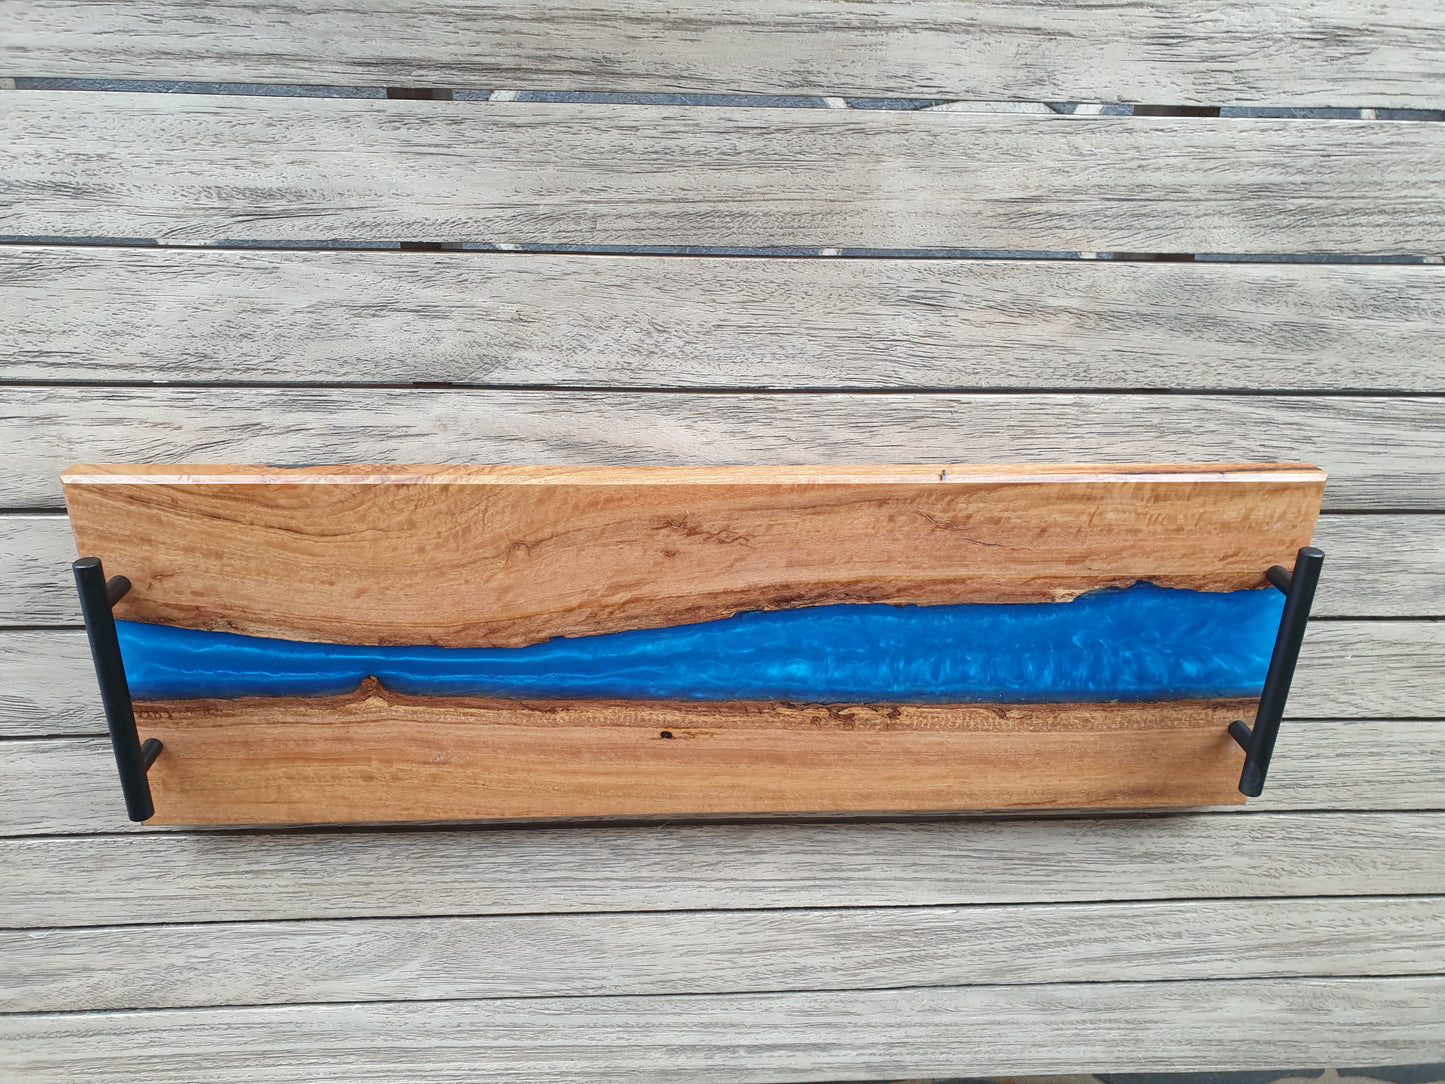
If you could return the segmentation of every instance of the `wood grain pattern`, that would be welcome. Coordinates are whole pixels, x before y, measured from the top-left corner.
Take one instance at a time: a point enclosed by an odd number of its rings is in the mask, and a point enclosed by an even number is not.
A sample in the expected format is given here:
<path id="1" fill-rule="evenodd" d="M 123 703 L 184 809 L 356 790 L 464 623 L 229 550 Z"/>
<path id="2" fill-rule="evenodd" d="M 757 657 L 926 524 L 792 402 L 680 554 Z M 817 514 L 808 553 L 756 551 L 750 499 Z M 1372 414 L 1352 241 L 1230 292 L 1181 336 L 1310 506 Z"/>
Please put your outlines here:
<path id="1" fill-rule="evenodd" d="M 1377 390 L 1445 391 L 1437 331 L 1445 322 L 1445 274 L 1426 266 L 983 260 L 772 259 L 561 255 L 488 252 L 330 252 L 15 246 L 0 250 L 0 299 L 12 316 L 0 326 L 1 370 L 8 379 L 329 383 L 442 382 L 495 385 L 748 388 L 917 388 Z"/>
<path id="2" fill-rule="evenodd" d="M 1218 592 L 1262 587 L 1270 565 L 1292 566 L 1296 550 L 1311 540 L 1326 476 L 1308 465 L 747 467 L 335 467 L 295 468 L 81 464 L 62 477 L 78 551 L 125 573 L 134 589 L 115 609 L 118 618 L 317 642 L 460 646 L 520 645 L 548 639 L 713 620 L 742 611 L 852 602 L 915 603 L 1065 601 L 1089 590 L 1144 581 Z"/>
<path id="3" fill-rule="evenodd" d="M 0 932 L 7 981 L 0 991 L 0 1011 L 61 1012 L 111 1009 L 510 997 L 696 994 L 727 994 L 742 990 L 833 990 L 1090 981 L 1169 981 L 1276 976 L 1429 974 L 1445 968 L 1445 907 L 1440 897 L 1254 900 L 1242 924 L 1238 901 L 811 910 L 483 917 L 187 925 Z"/>
<path id="4" fill-rule="evenodd" d="M 1320 618 L 1445 618 L 1445 548 L 1437 544 L 1445 530 L 1445 515 L 1423 514 L 1353 516 L 1326 513 L 1317 521 L 1314 542 L 1327 552 L 1329 564 L 1311 613 Z M 55 513 L 0 514 L 0 630 L 4 625 L 39 626 L 79 626 L 80 618 L 70 566 L 77 553 L 67 517 Z M 1353 625 L 1351 634 L 1365 648 L 1373 635 L 1368 626 Z M 1330 635 L 1322 625 L 1312 635 L 1304 663 L 1313 653 L 1316 635 Z M 1384 715 L 1421 713 L 1390 708 Z M 1369 695 L 1378 696 L 1384 691 L 1375 684 Z M 1369 680 L 1363 669 L 1352 679 Z M 1323 709 L 1312 709 L 1311 714 L 1335 714 Z M 1393 636 L 1429 635 L 1405 631 Z M 1376 661 L 1385 663 L 1383 647 Z M 1341 656 L 1332 665 L 1345 663 Z"/>
<path id="5" fill-rule="evenodd" d="M 1445 546 L 1440 545 L 1445 533 L 1445 514 L 1399 516 L 1345 515 L 1322 518 L 1317 528 L 1315 541 L 1330 557 L 1329 586 L 1322 580 L 1320 609 L 1311 611 L 1322 615 L 1365 615 L 1372 607 L 1392 610 L 1387 616 L 1445 617 L 1445 590 L 1437 595 L 1432 585 L 1438 581 L 1445 588 Z M 1370 604 L 1364 596 L 1374 590 L 1399 601 Z M 1404 599 L 1407 584 L 1414 584 L 1419 593 L 1412 603 Z M 1388 585 L 1398 576 L 1398 591 Z"/>
<path id="6" fill-rule="evenodd" d="M 1310 624 L 1288 702 L 1288 718 L 1361 718 L 1398 717 L 1445 718 L 1445 673 L 1438 660 L 1445 657 L 1445 622 L 1316 621 Z"/>
<path id="7" fill-rule="evenodd" d="M 1393 721 L 1294 721 L 1283 730 L 1265 794 L 1256 800 L 1260 809 L 1321 809 L 1349 807 L 1400 808 L 1402 800 L 1417 809 L 1445 807 L 1445 722 L 1438 720 L 1401 720 Z M 1403 742 L 1406 746 L 1376 756 L 1363 751 L 1364 744 Z M 1400 785 L 1411 798 L 1390 794 Z"/>
<path id="8" fill-rule="evenodd" d="M 0 839 L 7 891 L 0 893 L 0 924 L 9 929 L 156 923 L 719 909 L 874 907 L 1219 897 L 1231 899 L 1445 893 L 1445 813 L 1340 812 L 1283 813 L 1255 812 L 1221 815 L 974 818 L 912 822 L 673 824 L 655 826 L 365 831 L 162 832 Z M 52 743 L 36 743 L 99 788 L 110 750 L 97 742 L 85 762 Z M 64 778 L 36 756 L 43 777 L 30 785 L 34 794 L 49 794 Z M 71 832 L 117 826 L 116 794 L 105 821 L 72 822 Z"/>
<path id="9" fill-rule="evenodd" d="M 1438 662 L 1445 654 L 1445 623 L 1424 621 L 1332 621 L 1311 623 L 1288 703 L 1289 718 L 1445 718 L 1445 670 Z M 106 733 L 87 644 L 82 632 L 67 630 L 0 631 L 0 671 L 5 677 L 0 699 L 0 737 L 82 736 Z"/>
<path id="10" fill-rule="evenodd" d="M 1205 0 L 1101 6 L 1082 2 L 990 0 L 962 7 L 938 0 L 838 4 L 811 0 L 730 0 L 720 3 L 631 0 L 626 4 L 538 3 L 354 0 L 340 7 L 303 0 L 212 3 L 202 10 L 180 0 L 142 0 L 121 4 L 92 0 L 6 0 L 0 14 L 8 28 L 7 69 L 17 75 L 391 86 L 732 92 L 1205 104 L 1436 106 L 1445 62 L 1445 19 L 1429 0 L 1398 0 L 1385 11 L 1361 11 L 1337 0 L 1292 0 L 1263 9 L 1250 6 L 1221 9 Z"/>
<path id="11" fill-rule="evenodd" d="M 166 758 L 149 772 L 158 824 L 250 824 L 847 811 L 1239 805 L 1238 780 L 1244 754 L 1225 732 L 1232 719 L 1253 717 L 1254 701 L 1183 701 L 1165 704 L 807 706 L 745 702 L 515 701 L 400 696 L 369 684 L 346 697 L 137 702 L 140 733 L 163 740 Z"/>
<path id="12" fill-rule="evenodd" d="M 1406 977 L 1017 985 L 838 992 L 651 997 L 508 999 L 0 1016 L 0 1070 L 29 1083 L 149 1080 L 161 1084 L 191 1084 L 209 1074 L 237 1082 L 311 1082 L 323 1063 L 327 1074 L 358 1082 L 575 1081 L 680 1084 L 996 1075 L 1071 1072 L 1084 1063 L 1099 1072 L 1172 1071 L 1205 1064 L 1220 1070 L 1306 1065 L 1422 1063 L 1438 1057 L 1445 1034 L 1438 1007 L 1445 995 L 1445 977 Z"/>
<path id="13" fill-rule="evenodd" d="M 882 462 L 975 463 L 1308 461 L 1331 474 L 1325 507 L 1334 510 L 1438 510 L 1445 507 L 1445 398 L 980 394 L 747 394 L 347 389 L 12 388 L 0 403 L 0 451 L 8 468 L 0 476 L 0 507 L 60 508 L 59 473 L 76 461 L 187 463 L 225 460 L 259 463 L 523 463 L 540 464 L 877 463 Z"/>
<path id="14" fill-rule="evenodd" d="M 1012 249 L 1070 251 L 1439 254 L 1445 247 L 1445 208 L 1432 189 L 1445 167 L 1445 128 L 1430 122 L 1107 117 L 1101 116 L 322 99 L 29 91 L 10 95 L 0 116 L 0 137 L 12 150 L 0 174 L 0 220 L 13 236 L 156 238 L 167 244 L 229 240 L 348 240 L 576 244 Z"/>
<path id="15" fill-rule="evenodd" d="M 1245 805 L 1216 810 L 1217 815 L 1261 816 L 1280 811 L 1427 811 L 1445 808 L 1440 780 L 1445 777 L 1445 726 L 1438 720 L 1295 720 L 1282 731 L 1265 794 Z M 46 738 L 4 742 L 0 771 L 0 836 L 167 832 L 183 829 L 163 824 L 164 815 L 140 826 L 126 822 L 110 746 L 105 738 Z M 220 796 L 234 794 L 282 803 L 281 783 L 266 792 L 259 788 L 269 777 L 285 781 L 280 768 L 208 760 L 210 753 L 193 745 L 192 771 L 214 773 L 218 790 L 204 801 L 207 809 L 217 809 Z M 370 743 L 364 730 L 358 736 L 377 770 L 400 759 L 411 778 L 426 782 L 449 771 L 445 757 L 454 744 L 466 755 L 476 742 L 468 736 L 447 735 L 448 747 L 432 746 L 433 762 L 420 763 L 420 755 Z M 277 732 L 276 741 L 311 743 L 326 776 L 359 771 L 360 751 L 351 759 L 335 740 L 295 728 Z M 878 821 L 921 815 L 891 807 L 881 811 L 863 809 L 816 813 L 697 814 L 703 819 L 866 816 Z M 1011 734 L 988 768 L 1006 780 L 1016 756 L 1027 756 L 1037 734 Z M 618 815 L 652 827 L 688 817 L 681 814 Z M 660 730 L 652 736 L 658 748 L 667 743 L 670 769 L 693 754 L 673 751 L 678 740 L 660 739 Z M 185 788 L 187 766 L 179 755 L 170 761 L 178 785 Z M 882 745 L 870 734 L 849 733 L 849 745 Z M 983 788 L 988 779 L 964 779 L 961 772 L 947 784 Z M 464 816 L 453 806 L 432 814 L 435 821 Z M 564 781 L 575 781 L 589 766 L 570 765 Z M 1225 798 L 1238 779 L 1237 766 L 1232 779 L 1219 778 Z M 1047 782 L 1068 771 L 1068 765 L 1052 764 Z M 217 741 L 242 738 L 217 725 Z M 528 758 L 547 759 L 546 749 L 527 748 Z M 596 775 L 622 760 L 620 756 L 590 770 Z M 372 775 L 372 790 L 387 789 L 386 780 Z M 1148 770 L 1142 766 L 1119 767 L 1124 775 Z M 1175 782 L 1184 778 L 1182 765 L 1175 765 L 1171 777 Z M 1206 748 L 1201 764 L 1218 766 Z M 977 823 L 979 814 L 963 812 L 958 817 Z M 936 779 L 942 770 L 930 767 L 924 771 Z M 453 760 L 456 771 L 466 767 L 467 760 Z M 1119 890 L 1127 897 L 1133 887 L 1124 883 Z M 579 812 L 570 821 L 594 819 Z M 464 801 L 483 801 L 467 792 Z M 339 799 L 350 796 L 338 784 Z M 849 765 L 846 756 L 830 763 Z M 446 794 L 440 782 L 432 793 Z M 246 795 L 239 787 L 258 786 Z M 908 789 L 906 779 L 893 789 Z"/>

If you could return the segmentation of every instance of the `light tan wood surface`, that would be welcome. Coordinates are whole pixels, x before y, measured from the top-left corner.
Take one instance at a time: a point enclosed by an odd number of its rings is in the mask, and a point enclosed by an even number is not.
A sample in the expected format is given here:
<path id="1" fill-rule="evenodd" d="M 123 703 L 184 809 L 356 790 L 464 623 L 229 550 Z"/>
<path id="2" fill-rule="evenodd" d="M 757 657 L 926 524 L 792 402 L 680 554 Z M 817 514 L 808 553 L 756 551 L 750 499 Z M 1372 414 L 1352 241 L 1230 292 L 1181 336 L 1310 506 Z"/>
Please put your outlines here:
<path id="1" fill-rule="evenodd" d="M 1386 9 L 1363 8 L 1338 0 L 1302 0 L 1221 8 L 1208 0 L 1098 5 L 1084 2 L 987 0 L 962 7 L 944 0 L 901 0 L 842 4 L 811 0 L 616 0 L 612 3 L 353 0 L 340 7 L 307 0 L 232 0 L 198 9 L 183 0 L 131 0 L 123 4 L 93 0 L 5 0 L 0 10 L 7 27 L 7 70 L 17 75 L 390 86 L 734 92 L 1203 104 L 1438 106 L 1435 90 L 1445 73 L 1445 18 L 1430 0 L 1395 0 Z"/>
<path id="2" fill-rule="evenodd" d="M 1445 275 L 1432 266 L 987 260 L 818 259 L 471 252 L 346 252 L 15 246 L 0 247 L 0 301 L 14 310 L 0 326 L 0 346 L 13 379 L 198 382 L 377 383 L 439 382 L 499 386 L 778 388 L 1208 389 L 1445 391 L 1438 329 L 1445 324 Z"/>
<path id="3" fill-rule="evenodd" d="M 1352 810 L 1355 814 L 1392 808 L 1392 811 L 1426 811 L 1441 808 L 1441 779 L 1445 778 L 1445 727 L 1436 720 L 1290 720 L 1282 730 L 1263 797 L 1251 798 L 1247 805 L 1227 805 L 1239 800 L 1230 790 L 1238 781 L 1238 769 L 1227 779 L 1219 762 L 1205 761 L 1208 770 L 1217 770 L 1222 799 L 1220 806 L 1190 806 L 1216 814 L 1253 820 L 1271 812 Z M 116 763 L 107 740 L 87 737 L 14 741 L 0 766 L 0 835 L 64 835 L 69 833 L 153 834 L 155 831 L 190 831 L 186 825 L 170 825 L 157 818 L 143 825 L 129 824 L 116 782 Z M 859 820 L 879 822 L 945 814 L 947 812 L 898 809 L 810 812 L 786 808 L 785 811 L 685 814 L 635 812 L 602 815 L 601 820 L 632 822 L 654 828 L 674 821 L 775 820 L 801 817 L 801 820 Z M 418 757 L 370 742 L 371 734 L 363 733 L 363 748 L 374 754 L 373 765 L 388 765 L 400 759 L 402 768 L 421 781 L 427 792 L 418 801 L 440 794 L 451 803 L 455 788 L 448 788 L 447 760 L 419 763 Z M 314 730 L 293 733 L 278 728 L 266 734 L 287 747 L 314 750 L 319 764 L 341 783 L 358 778 L 361 770 L 334 744 L 319 740 Z M 1015 756 L 1025 756 L 1034 741 L 1043 741 L 1027 733 L 1013 738 L 999 756 L 992 757 L 987 777 L 961 781 L 950 777 L 938 788 L 1008 786 Z M 274 763 L 249 769 L 239 765 L 237 778 L 252 789 L 259 807 L 264 796 L 285 792 L 287 779 L 305 775 L 306 765 L 280 766 L 280 756 L 272 757 Z M 1045 783 L 1059 787 L 1058 776 L 1089 761 L 1058 740 L 1056 749 L 1073 759 L 1047 766 Z M 594 778 L 621 763 L 643 763 L 617 755 L 600 767 L 570 766 L 564 783 L 590 772 Z M 462 795 L 461 811 L 432 817 L 432 821 L 465 820 L 465 801 L 478 805 L 486 796 Z M 1138 744 L 1158 738 L 1160 746 L 1182 747 L 1195 742 L 1181 735 L 1177 744 L 1170 736 L 1132 737 Z M 465 736 L 461 741 L 448 740 L 468 755 L 488 737 Z M 551 819 L 566 824 L 586 824 L 598 817 L 578 812 Z M 743 736 L 731 733 L 721 748 L 730 755 L 743 746 Z M 731 784 L 730 776 L 699 782 L 699 792 Z M 222 768 L 213 760 L 198 766 L 220 778 L 236 766 Z M 540 788 L 544 800 L 560 802 L 558 788 Z M 834 770 L 851 766 L 847 756 L 836 757 L 828 762 Z M 477 829 L 521 822 L 501 816 Z M 938 781 L 943 767 L 923 767 L 922 774 Z M 866 734 L 856 742 L 871 748 L 884 743 Z M 1121 772 L 1134 772 L 1134 782 L 1148 769 L 1120 765 Z M 980 811 L 957 811 L 957 818 L 976 821 Z M 1101 736 L 1089 756 L 1107 756 Z M 381 778 L 367 780 L 372 789 L 386 789 L 389 784 Z M 690 753 L 672 753 L 676 760 L 660 763 L 671 768 Z M 1182 765 L 1175 763 L 1171 783 L 1183 778 Z M 341 799 L 355 799 L 350 788 L 337 788 Z M 183 776 L 178 776 L 186 801 L 191 801 Z M 292 736 L 302 737 L 301 747 L 286 744 Z M 1077 806 L 1077 808 L 1118 809 L 1126 806 Z M 613 752 L 621 747 L 621 737 L 613 736 Z M 822 756 L 800 758 L 810 766 Z M 662 790 L 662 783 L 650 783 L 650 792 Z M 1029 815 L 1055 815 L 1058 808 Z M 970 739 L 957 739 L 959 748 L 971 744 Z M 517 734 L 503 733 L 497 738 L 509 740 Z M 753 749 L 762 749 L 763 741 L 754 741 Z M 831 746 L 813 744 L 826 752 Z M 259 824 L 277 824 L 277 821 L 259 821 Z M 767 778 L 759 786 L 772 786 Z M 1133 808 L 1159 808 L 1159 806 L 1133 806 Z M 512 782 L 525 776 L 526 768 Z M 1129 886 L 1121 886 L 1121 892 L 1129 892 Z"/>
<path id="4" fill-rule="evenodd" d="M 1445 517 L 1438 514 L 1350 515 L 1323 513 L 1316 525 L 1314 544 L 1326 550 L 1329 563 L 1311 613 L 1326 618 L 1429 618 L 1445 616 L 1445 548 L 1437 544 L 1445 531 Z M 7 625 L 42 626 L 76 626 L 81 622 L 70 565 L 77 555 L 74 538 L 66 516 L 51 513 L 0 515 L 0 567 L 7 581 L 7 590 L 0 594 L 0 629 Z"/>
<path id="5" fill-rule="evenodd" d="M 478 646 L 527 644 L 552 638 L 704 621 L 741 611 L 851 602 L 916 603 L 1065 601 L 1089 590 L 1143 581 L 1210 592 L 1261 588 L 1270 565 L 1292 567 L 1295 551 L 1312 539 L 1325 474 L 1307 465 L 952 466 L 729 468 L 366 467 L 271 468 L 123 465 L 75 465 L 63 478 L 77 549 L 131 580 L 133 590 L 116 608 L 117 618 L 321 642 Z"/>
<path id="6" fill-rule="evenodd" d="M 1314 811 L 1427 811 L 1441 808 L 1440 779 L 1445 777 L 1445 726 L 1433 719 L 1329 720 L 1294 719 L 1283 727 L 1264 794 L 1245 805 L 1200 806 L 1212 815 L 1257 817 L 1277 812 Z M 94 737 L 11 740 L 0 772 L 0 836 L 100 833 L 132 835 L 193 830 L 154 819 L 141 826 L 126 821 L 109 740 Z M 600 819 L 655 827 L 684 821 L 866 819 L 874 822 L 946 815 L 977 823 L 979 811 L 915 811 L 911 810 L 807 812 L 611 814 Z M 417 765 L 414 758 L 402 767 L 439 782 L 428 794 L 446 794 L 446 760 Z M 352 771 L 343 750 L 315 741 L 319 760 L 344 774 Z M 988 769 L 1001 783 L 1009 783 L 1013 753 L 995 758 Z M 580 813 L 536 823 L 584 824 L 597 819 Z M 267 765 L 246 778 L 248 787 L 269 772 L 283 781 L 286 771 Z M 378 766 L 404 754 L 371 744 Z M 478 823 L 478 830 L 526 822 L 502 818 Z M 1226 781 L 1221 770 L 1220 785 L 1225 792 L 1237 782 L 1238 772 Z M 1012 746 L 1027 751 L 1026 743 L 1038 740 L 1026 734 Z M 1050 785 L 1063 766 L 1055 763 L 1048 768 Z M 460 747 L 468 751 L 483 739 L 470 737 Z M 1052 809 L 1027 815 L 1054 816 L 1067 810 Z M 741 741 L 734 733 L 723 748 L 734 749 Z M 935 779 L 943 769 L 924 767 L 921 771 Z M 982 789 L 989 781 L 975 779 L 967 785 Z M 386 788 L 385 779 L 372 779 L 373 788 Z M 618 757 L 601 766 L 608 770 L 624 758 Z M 879 744 L 866 733 L 859 743 Z M 831 762 L 847 768 L 847 756 Z M 309 743 L 317 736 L 313 730 L 303 735 Z M 286 741 L 288 732 L 277 731 L 274 737 Z M 1107 812 L 1118 807 L 1093 807 Z"/>
<path id="7" fill-rule="evenodd" d="M 1237 787 L 1244 754 L 1225 731 L 1232 719 L 1253 717 L 1254 701 L 1180 701 L 1175 703 L 941 706 L 909 704 L 861 706 L 607 701 L 498 701 L 400 696 L 369 684 L 347 697 L 136 702 L 139 732 L 162 740 L 166 751 L 149 772 L 158 824 L 228 824 L 848 811 L 1184 806 L 1243 803 Z"/>
<path id="8" fill-rule="evenodd" d="M 6 95 L 0 138 L 13 151 L 0 166 L 0 215 L 12 236 L 156 238 L 166 244 L 344 240 L 510 244 L 994 249 L 1063 251 L 1438 254 L 1445 248 L 1445 207 L 1433 192 L 1445 165 L 1445 130 L 1433 122 L 1128 117 L 1033 114 L 203 96 L 36 90 Z"/>

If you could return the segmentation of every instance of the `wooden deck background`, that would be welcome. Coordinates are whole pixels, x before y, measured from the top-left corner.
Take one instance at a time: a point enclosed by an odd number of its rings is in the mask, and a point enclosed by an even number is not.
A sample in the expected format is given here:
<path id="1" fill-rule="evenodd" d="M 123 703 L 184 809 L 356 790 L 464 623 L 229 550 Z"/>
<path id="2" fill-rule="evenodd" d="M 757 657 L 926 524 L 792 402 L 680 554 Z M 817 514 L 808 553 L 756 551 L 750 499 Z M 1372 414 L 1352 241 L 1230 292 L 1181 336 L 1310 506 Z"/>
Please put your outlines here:
<path id="1" fill-rule="evenodd" d="M 0 296 L 0 1075 L 20 1081 L 644 1081 L 713 1084 L 922 1076 L 1395 1064 L 1445 1058 L 1445 78 L 1445 6 L 1402 0 L 1379 12 L 1333 0 L 1265 4 L 760 0 L 583 3 L 0 0 Z M 139 828 L 125 823 L 73 596 L 57 474 L 72 461 L 707 463 L 1313 460 L 1332 473 L 1316 541 L 1330 556 L 1268 791 L 1245 809 L 1151 816 L 960 818 L 209 832 Z M 386 98 L 385 87 L 451 89 L 453 101 Z"/>

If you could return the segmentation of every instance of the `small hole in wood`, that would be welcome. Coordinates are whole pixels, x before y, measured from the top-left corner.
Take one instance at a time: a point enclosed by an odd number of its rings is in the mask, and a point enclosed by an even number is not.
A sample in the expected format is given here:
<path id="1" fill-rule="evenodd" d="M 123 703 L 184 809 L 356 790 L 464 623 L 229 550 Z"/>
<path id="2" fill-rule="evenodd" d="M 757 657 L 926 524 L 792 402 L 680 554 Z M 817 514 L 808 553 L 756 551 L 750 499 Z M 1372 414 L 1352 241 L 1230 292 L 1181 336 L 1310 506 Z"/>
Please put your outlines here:
<path id="1" fill-rule="evenodd" d="M 660 732 L 660 738 L 665 739 L 672 739 L 674 736 L 672 732 L 664 730 Z"/>

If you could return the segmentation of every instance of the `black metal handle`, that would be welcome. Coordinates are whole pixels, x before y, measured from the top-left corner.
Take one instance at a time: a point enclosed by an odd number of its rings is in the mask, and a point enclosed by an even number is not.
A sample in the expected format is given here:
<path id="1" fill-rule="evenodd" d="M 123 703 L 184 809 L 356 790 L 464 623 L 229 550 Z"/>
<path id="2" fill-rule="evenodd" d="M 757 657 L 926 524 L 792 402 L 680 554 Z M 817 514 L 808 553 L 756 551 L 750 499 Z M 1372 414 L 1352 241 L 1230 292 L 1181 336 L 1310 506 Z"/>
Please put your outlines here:
<path id="1" fill-rule="evenodd" d="M 1229 733 L 1247 751 L 1239 785 L 1240 792 L 1250 798 L 1261 795 L 1278 734 L 1324 558 L 1323 552 L 1313 546 L 1299 549 L 1292 574 L 1281 566 L 1272 566 L 1265 574 L 1270 583 L 1287 595 L 1253 729 L 1238 719 L 1230 724 Z"/>
<path id="2" fill-rule="evenodd" d="M 130 582 L 120 575 L 106 581 L 100 558 L 81 558 L 72 565 L 92 654 L 128 816 L 133 821 L 145 821 L 155 814 L 146 772 L 163 749 L 162 743 L 153 737 L 141 743 L 136 727 L 131 698 L 125 674 L 112 608 L 130 589 Z"/>

